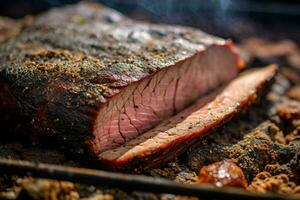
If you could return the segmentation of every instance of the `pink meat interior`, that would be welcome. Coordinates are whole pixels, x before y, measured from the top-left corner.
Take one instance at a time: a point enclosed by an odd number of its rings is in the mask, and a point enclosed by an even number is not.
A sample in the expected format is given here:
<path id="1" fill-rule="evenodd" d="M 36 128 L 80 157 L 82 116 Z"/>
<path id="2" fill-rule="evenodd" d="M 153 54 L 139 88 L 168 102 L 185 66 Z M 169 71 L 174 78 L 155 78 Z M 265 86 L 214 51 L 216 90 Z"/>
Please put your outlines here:
<path id="1" fill-rule="evenodd" d="M 223 46 L 213 46 L 204 51 L 198 53 L 182 62 L 176 64 L 162 69 L 152 75 L 145 78 L 126 87 L 118 94 L 113 97 L 105 106 L 100 109 L 95 121 L 93 133 L 94 137 L 92 141 L 90 141 L 92 150 L 98 154 L 106 150 L 117 147 L 138 136 L 157 125 L 158 123 L 182 110 L 203 95 L 235 77 L 238 71 L 237 66 L 237 57 L 230 48 Z"/>

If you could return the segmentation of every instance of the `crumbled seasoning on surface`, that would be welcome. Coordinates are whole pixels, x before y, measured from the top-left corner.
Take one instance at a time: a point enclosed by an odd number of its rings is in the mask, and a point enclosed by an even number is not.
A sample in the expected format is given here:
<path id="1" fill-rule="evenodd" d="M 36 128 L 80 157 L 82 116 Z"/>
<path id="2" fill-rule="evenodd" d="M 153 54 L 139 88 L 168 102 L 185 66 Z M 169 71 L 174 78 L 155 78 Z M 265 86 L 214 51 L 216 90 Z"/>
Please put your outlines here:
<path id="1" fill-rule="evenodd" d="M 104 67 L 100 60 L 94 58 L 90 56 L 86 55 L 82 53 L 74 53 L 67 50 L 61 49 L 47 49 L 39 47 L 33 47 L 28 44 L 29 48 L 27 50 L 29 51 L 25 55 L 24 59 L 24 63 L 22 68 L 27 68 L 34 67 L 40 70 L 43 70 L 46 74 L 47 72 L 54 73 L 59 73 L 60 75 L 65 74 L 68 76 L 82 78 L 80 74 L 89 73 L 92 67 L 95 66 L 100 68 Z"/>
<path id="2" fill-rule="evenodd" d="M 278 140 L 282 143 L 286 143 L 285 142 L 282 137 L 282 133 L 277 126 L 268 121 L 261 124 L 256 128 L 248 132 L 241 140 L 236 143 L 230 144 L 213 144 L 215 143 L 199 146 L 199 148 L 193 149 L 188 155 L 188 163 L 191 168 L 195 171 L 200 170 L 203 166 L 219 161 L 223 160 L 227 158 L 236 159 L 238 166 L 242 168 L 248 180 L 251 180 L 254 175 L 263 170 L 266 165 L 277 162 L 284 162 L 286 158 L 287 162 L 292 159 L 293 155 L 299 151 L 299 147 L 290 145 L 284 145 L 277 142 Z M 213 157 L 207 156 L 203 157 L 202 155 L 214 155 Z"/>
<path id="3" fill-rule="evenodd" d="M 300 124 L 299 126 L 295 128 L 295 129 L 285 136 L 287 143 L 289 143 L 293 141 L 300 140 Z"/>
<path id="4" fill-rule="evenodd" d="M 290 98 L 300 101 L 300 85 L 297 85 L 293 87 L 288 91 L 287 96 Z"/>
<path id="5" fill-rule="evenodd" d="M 266 172 L 261 172 L 256 175 L 256 176 L 251 183 L 248 188 L 249 191 L 260 192 L 275 192 L 285 194 L 292 194 L 299 195 L 300 198 L 300 186 L 297 186 L 295 182 L 291 181 L 290 181 L 289 177 L 285 174 L 281 174 L 273 176 L 270 173 Z"/>
<path id="6" fill-rule="evenodd" d="M 177 160 L 169 163 L 164 167 L 156 169 L 151 169 L 153 170 L 148 171 L 149 174 L 156 177 L 159 177 L 171 179 L 177 182 L 182 183 L 188 184 L 193 183 L 197 180 L 197 175 L 194 171 L 190 170 L 187 166 L 181 163 L 181 162 Z"/>
<path id="7" fill-rule="evenodd" d="M 284 119 L 288 119 L 286 120 L 293 119 L 300 119 L 300 101 L 289 101 L 285 103 L 284 103 L 277 108 L 277 111 L 278 115 Z"/>
<path id="8" fill-rule="evenodd" d="M 27 195 L 33 199 L 38 199 L 53 200 L 57 199 L 57 200 L 61 199 L 70 200 L 75 200 L 79 199 L 79 195 L 76 191 L 75 189 L 76 189 L 74 184 L 70 182 L 60 181 L 55 181 L 40 179 L 33 179 L 30 178 L 26 179 L 21 179 L 20 186 L 22 189 L 20 193 L 20 196 L 26 198 Z"/>

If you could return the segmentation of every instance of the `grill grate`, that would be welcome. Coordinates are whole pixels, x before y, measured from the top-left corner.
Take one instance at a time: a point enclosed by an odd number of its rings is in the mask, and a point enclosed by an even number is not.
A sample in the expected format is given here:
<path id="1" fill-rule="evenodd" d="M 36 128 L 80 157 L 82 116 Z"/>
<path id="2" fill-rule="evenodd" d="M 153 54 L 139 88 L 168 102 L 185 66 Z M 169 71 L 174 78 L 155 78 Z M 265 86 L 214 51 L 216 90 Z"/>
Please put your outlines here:
<path id="1" fill-rule="evenodd" d="M 211 185 L 192 185 L 175 183 L 175 182 L 160 178 L 156 178 L 138 175 L 133 175 L 117 173 L 91 169 L 70 167 L 55 165 L 16 160 L 0 159 L 0 171 L 3 173 L 13 175 L 30 176 L 38 178 L 45 178 L 49 179 L 69 181 L 86 184 L 117 188 L 124 190 L 149 192 L 175 194 L 180 195 L 195 196 L 207 199 L 239 199 L 244 200 L 248 199 L 265 200 L 296 200 L 296 198 L 270 193 L 261 194 L 248 192 L 242 189 L 232 188 L 217 188 Z"/>

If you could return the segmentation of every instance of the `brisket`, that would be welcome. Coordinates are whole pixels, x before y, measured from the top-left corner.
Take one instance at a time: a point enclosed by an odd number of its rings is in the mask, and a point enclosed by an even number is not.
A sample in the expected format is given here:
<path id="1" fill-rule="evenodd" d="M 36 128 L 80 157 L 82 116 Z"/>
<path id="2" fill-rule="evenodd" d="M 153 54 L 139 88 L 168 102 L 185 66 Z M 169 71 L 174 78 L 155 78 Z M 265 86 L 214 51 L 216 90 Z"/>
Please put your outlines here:
<path id="1" fill-rule="evenodd" d="M 0 15 L 0 43 L 2 43 L 7 40 L 14 37 L 20 33 L 21 32 L 24 25 L 22 22 L 11 19 L 6 17 L 1 17 Z"/>
<path id="2" fill-rule="evenodd" d="M 276 72 L 276 66 L 270 66 L 268 67 L 254 70 L 245 74 L 234 80 L 224 87 L 220 93 L 214 98 L 215 93 L 201 99 L 193 105 L 185 110 L 165 121 L 161 123 L 153 129 L 118 147 L 104 152 L 99 155 L 99 159 L 115 167 L 123 168 L 132 167 L 139 167 L 143 165 L 147 168 L 172 159 L 187 149 L 201 138 L 203 134 L 220 125 L 226 121 L 256 100 L 258 96 L 258 92 L 273 78 Z"/>
<path id="3" fill-rule="evenodd" d="M 235 52 L 231 42 L 206 34 L 198 30 L 186 27 L 150 24 L 129 19 L 117 12 L 95 4 L 81 3 L 77 5 L 54 9 L 37 17 L 33 23 L 18 36 L 3 43 L 0 48 L 0 113 L 4 115 L 5 119 L 9 119 L 16 115 L 27 119 L 35 133 L 56 138 L 61 144 L 69 149 L 81 152 L 85 149 L 102 159 L 107 157 L 108 153 L 100 154 L 105 151 L 119 147 L 132 140 L 133 144 L 140 138 L 146 138 L 152 132 L 142 135 L 164 120 L 184 109 L 200 97 L 235 77 L 241 64 L 240 58 Z M 169 144 L 168 138 L 165 145 Z"/>

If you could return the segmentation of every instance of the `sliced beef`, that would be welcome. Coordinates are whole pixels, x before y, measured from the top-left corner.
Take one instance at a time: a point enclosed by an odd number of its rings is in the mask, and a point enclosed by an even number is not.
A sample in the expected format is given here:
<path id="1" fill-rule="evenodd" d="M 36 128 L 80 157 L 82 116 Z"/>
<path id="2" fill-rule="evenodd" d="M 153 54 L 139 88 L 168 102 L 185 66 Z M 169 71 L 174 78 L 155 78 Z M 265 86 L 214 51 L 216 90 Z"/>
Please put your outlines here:
<path id="1" fill-rule="evenodd" d="M 241 64 L 239 56 L 235 52 L 230 41 L 226 41 L 206 34 L 196 29 L 177 26 L 157 25 L 134 21 L 125 17 L 117 12 L 98 5 L 82 3 L 77 5 L 52 10 L 36 18 L 32 25 L 16 37 L 0 45 L 0 103 L 2 118 L 9 119 L 19 116 L 26 119 L 36 134 L 57 138 L 64 147 L 81 152 L 86 148 L 94 155 L 98 155 L 109 149 L 115 148 L 141 135 L 152 128 L 163 120 L 177 113 L 208 92 L 235 77 Z"/>
<path id="2" fill-rule="evenodd" d="M 104 152 L 99 155 L 99 159 L 114 166 L 122 168 L 145 165 L 152 166 L 171 159 L 178 155 L 195 143 L 203 136 L 203 134 L 223 123 L 252 103 L 257 99 L 258 93 L 274 76 L 276 71 L 276 66 L 270 66 L 265 68 L 255 70 L 247 73 L 234 80 L 221 90 L 215 98 L 215 94 L 202 98 L 196 103 L 190 107 L 171 118 L 163 122 L 155 128 L 116 148 Z"/>

